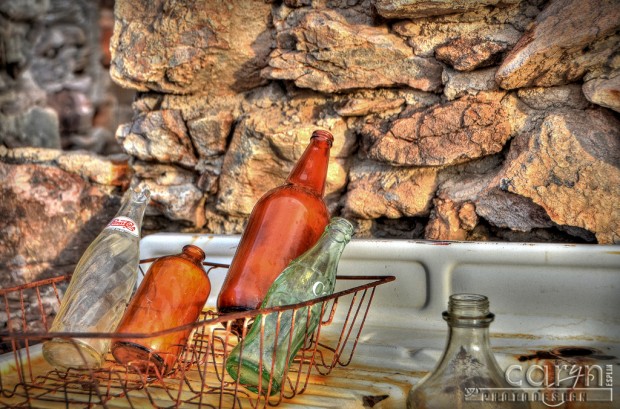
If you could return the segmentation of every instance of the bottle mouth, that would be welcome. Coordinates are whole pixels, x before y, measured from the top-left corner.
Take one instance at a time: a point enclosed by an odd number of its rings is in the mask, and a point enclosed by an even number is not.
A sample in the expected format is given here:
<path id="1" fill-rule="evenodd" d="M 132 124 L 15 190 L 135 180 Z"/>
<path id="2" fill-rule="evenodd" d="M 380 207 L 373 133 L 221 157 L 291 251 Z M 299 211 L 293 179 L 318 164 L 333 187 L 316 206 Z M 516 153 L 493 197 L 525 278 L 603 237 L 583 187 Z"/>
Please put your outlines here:
<path id="1" fill-rule="evenodd" d="M 474 325 L 488 324 L 494 320 L 494 314 L 490 312 L 489 305 L 489 301 L 486 296 L 477 294 L 461 293 L 463 294 L 453 294 L 449 297 L 448 306 L 448 310 L 443 313 L 445 321 L 467 323 Z"/>
<path id="2" fill-rule="evenodd" d="M 151 195 L 150 191 L 146 185 L 139 185 L 131 189 L 131 193 L 133 197 L 133 201 L 134 200 L 139 203 L 143 203 L 149 200 Z"/>
<path id="3" fill-rule="evenodd" d="M 205 259 L 206 255 L 206 253 L 200 248 L 196 246 L 191 244 L 186 244 L 182 249 L 183 252 L 187 252 L 194 255 L 201 260 L 201 261 Z"/>
<path id="4" fill-rule="evenodd" d="M 328 142 L 330 146 L 331 147 L 333 143 L 334 139 L 333 135 L 329 132 L 324 130 L 315 130 L 312 134 L 311 139 L 315 138 Z"/>
<path id="5" fill-rule="evenodd" d="M 340 217 L 332 217 L 329 222 L 328 228 L 330 232 L 336 232 L 340 233 L 343 237 L 336 238 L 340 241 L 348 243 L 350 241 L 354 231 L 354 227 L 351 222 L 344 218 Z"/>

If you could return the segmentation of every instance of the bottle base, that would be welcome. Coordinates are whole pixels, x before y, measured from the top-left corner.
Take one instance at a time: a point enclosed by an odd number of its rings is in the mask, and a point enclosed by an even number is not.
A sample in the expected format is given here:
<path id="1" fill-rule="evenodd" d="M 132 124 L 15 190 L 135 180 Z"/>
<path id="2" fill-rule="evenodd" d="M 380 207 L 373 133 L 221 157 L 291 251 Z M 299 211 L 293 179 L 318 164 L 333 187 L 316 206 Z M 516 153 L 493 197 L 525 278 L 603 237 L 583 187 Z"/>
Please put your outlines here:
<path id="1" fill-rule="evenodd" d="M 65 339 L 55 338 L 43 343 L 42 349 L 45 360 L 53 366 L 59 369 L 77 368 L 78 369 L 97 369 L 101 367 L 103 360 L 103 355 L 84 341 L 79 339 Z"/>
<path id="2" fill-rule="evenodd" d="M 149 349 L 139 344 L 127 341 L 117 341 L 113 343 L 111 350 L 112 354 L 117 362 L 124 365 L 129 365 L 139 370 L 144 374 L 158 374 L 162 376 L 166 374 L 169 370 L 163 358 Z"/>
<path id="3" fill-rule="evenodd" d="M 269 390 L 271 396 L 279 393 L 281 386 L 281 381 L 271 377 L 269 371 L 259 371 L 258 364 L 254 366 L 254 362 L 249 362 L 243 359 L 239 363 L 238 357 L 234 355 L 228 358 L 226 362 L 226 369 L 229 375 L 247 389 L 257 394 L 266 395 Z M 259 388 L 259 382 L 260 384 L 260 391 Z M 271 381 L 271 387 L 269 384 Z"/>

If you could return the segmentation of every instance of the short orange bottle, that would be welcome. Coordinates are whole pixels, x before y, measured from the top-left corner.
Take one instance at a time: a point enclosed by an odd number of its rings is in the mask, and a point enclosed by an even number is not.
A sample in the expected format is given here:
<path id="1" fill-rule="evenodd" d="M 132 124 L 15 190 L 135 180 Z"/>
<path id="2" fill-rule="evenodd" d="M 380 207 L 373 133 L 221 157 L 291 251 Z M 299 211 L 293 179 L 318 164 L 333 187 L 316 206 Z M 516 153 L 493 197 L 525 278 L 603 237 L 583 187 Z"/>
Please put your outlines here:
<path id="1" fill-rule="evenodd" d="M 185 245 L 180 254 L 162 257 L 153 262 L 128 307 L 116 331 L 118 333 L 147 334 L 167 330 L 195 322 L 199 317 L 211 290 L 211 284 L 202 264 L 206 254 L 198 247 L 193 245 Z M 156 373 L 155 369 L 162 375 L 171 372 L 191 333 L 192 327 L 187 329 L 169 332 L 154 337 L 144 338 L 120 339 L 112 343 L 112 354 L 119 363 L 133 365 L 144 372 Z"/>
<path id="2" fill-rule="evenodd" d="M 329 213 L 323 198 L 333 136 L 328 131 L 318 130 L 313 133 L 308 146 L 287 178 L 286 183 L 269 191 L 261 197 L 254 207 L 248 221 L 218 297 L 217 307 L 220 313 L 251 310 L 259 307 L 272 283 L 291 261 L 313 246 L 322 234 L 329 221 Z"/>

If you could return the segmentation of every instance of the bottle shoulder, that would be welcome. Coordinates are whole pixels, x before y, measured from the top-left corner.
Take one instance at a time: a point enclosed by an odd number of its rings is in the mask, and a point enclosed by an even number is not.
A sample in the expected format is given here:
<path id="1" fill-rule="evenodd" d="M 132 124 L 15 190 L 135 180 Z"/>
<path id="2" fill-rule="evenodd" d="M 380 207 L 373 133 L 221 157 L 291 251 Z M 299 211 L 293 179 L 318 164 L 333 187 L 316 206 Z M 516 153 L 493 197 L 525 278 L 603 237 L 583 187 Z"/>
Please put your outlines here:
<path id="1" fill-rule="evenodd" d="M 322 213 L 328 218 L 328 213 L 327 206 L 322 197 L 312 190 L 297 186 L 291 185 L 284 185 L 273 189 L 261 197 L 256 203 L 255 208 L 260 208 L 284 206 L 313 209 L 313 211 Z"/>
<path id="2" fill-rule="evenodd" d="M 288 183 L 281 185 L 274 188 L 265 193 L 261 199 L 268 199 L 272 200 L 277 199 L 288 197 L 295 197 L 316 199 L 322 201 L 324 201 L 320 193 L 310 188 L 304 187 L 304 186 L 291 183 Z"/>
<path id="3" fill-rule="evenodd" d="M 160 270 L 169 272 L 170 274 L 181 273 L 186 273 L 190 271 L 206 276 L 206 272 L 203 267 L 202 263 L 182 254 L 177 254 L 160 257 L 151 266 L 152 269 L 156 268 Z"/>

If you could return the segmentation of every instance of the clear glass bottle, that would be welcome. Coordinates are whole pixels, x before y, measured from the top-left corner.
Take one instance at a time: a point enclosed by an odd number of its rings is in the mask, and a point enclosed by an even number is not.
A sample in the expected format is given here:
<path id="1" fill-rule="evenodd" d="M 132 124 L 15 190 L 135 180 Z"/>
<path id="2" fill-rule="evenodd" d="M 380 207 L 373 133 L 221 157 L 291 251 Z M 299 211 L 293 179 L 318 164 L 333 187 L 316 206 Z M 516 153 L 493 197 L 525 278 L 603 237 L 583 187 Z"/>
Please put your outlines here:
<path id="1" fill-rule="evenodd" d="M 330 150 L 334 137 L 327 131 L 318 130 L 313 133 L 308 146 L 287 178 L 286 183 L 269 191 L 259 199 L 253 209 L 218 296 L 217 307 L 220 313 L 252 310 L 259 307 L 274 280 L 290 262 L 311 247 L 321 235 L 329 221 L 329 212 L 323 200 Z"/>
<path id="2" fill-rule="evenodd" d="M 243 341 L 232 350 L 226 362 L 226 369 L 231 376 L 249 389 L 262 394 L 275 394 L 281 389 L 282 381 L 290 364 L 308 336 L 314 332 L 320 319 L 322 303 L 318 303 L 310 307 L 310 313 L 307 306 L 300 308 L 295 313 L 293 323 L 293 311 L 289 309 L 281 313 L 278 331 L 278 312 L 257 316 L 252 326 Z M 323 234 L 313 247 L 292 262 L 277 278 L 269 289 L 261 308 L 290 305 L 332 294 L 335 288 L 337 267 L 342 253 L 353 232 L 353 226 L 344 218 L 334 217 Z M 261 343 L 261 323 L 264 328 Z"/>
<path id="3" fill-rule="evenodd" d="M 496 409 L 530 409 L 529 402 L 509 400 L 516 396 L 522 397 L 515 388 L 508 383 L 493 354 L 489 341 L 489 326 L 495 315 L 489 311 L 489 301 L 486 296 L 474 294 L 455 294 L 450 296 L 447 310 L 442 314 L 449 328 L 447 345 L 436 368 L 411 389 L 407 401 L 407 409 L 443 409 L 447 408 Z M 506 390 L 509 401 L 503 401 L 503 394 L 497 395 L 497 401 L 491 396 L 484 398 L 482 394 L 487 388 L 499 388 L 490 393 Z"/>
<path id="4" fill-rule="evenodd" d="M 127 192 L 120 209 L 112 220 L 89 246 L 78 262 L 57 314 L 49 331 L 79 333 L 85 332 L 98 333 L 109 333 L 114 331 L 119 322 L 136 283 L 139 263 L 139 244 L 142 219 L 150 197 L 150 192 L 146 189 L 134 189 Z M 81 338 L 63 338 L 57 337 L 43 343 L 43 355 L 48 362 L 57 368 L 97 368 L 101 366 L 110 344 L 110 338 L 99 337 Z"/>
<path id="5" fill-rule="evenodd" d="M 148 334 L 194 323 L 198 319 L 210 292 L 211 284 L 202 264 L 206 254 L 198 247 L 190 244 L 183 247 L 182 253 L 159 258 L 152 263 L 130 303 L 116 331 L 118 333 Z M 111 350 L 114 357 L 119 363 L 140 367 L 144 374 L 148 372 L 164 375 L 172 370 L 192 331 L 190 327 L 185 329 L 147 338 L 121 339 L 113 342 Z"/>

